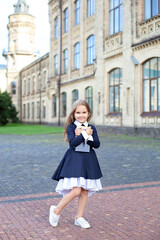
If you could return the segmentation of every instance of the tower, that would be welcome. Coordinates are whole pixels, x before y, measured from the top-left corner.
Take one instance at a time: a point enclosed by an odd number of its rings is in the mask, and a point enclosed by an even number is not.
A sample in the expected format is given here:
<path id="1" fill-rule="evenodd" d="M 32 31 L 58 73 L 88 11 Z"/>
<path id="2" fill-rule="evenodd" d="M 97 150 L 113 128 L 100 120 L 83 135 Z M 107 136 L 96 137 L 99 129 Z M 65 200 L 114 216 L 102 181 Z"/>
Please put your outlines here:
<path id="1" fill-rule="evenodd" d="M 9 16 L 9 22 L 7 28 L 8 26 L 9 35 L 8 52 L 5 52 L 4 55 L 7 61 L 7 88 L 8 92 L 10 92 L 12 96 L 13 102 L 17 108 L 17 110 L 19 109 L 18 105 L 19 91 L 19 85 L 18 81 L 19 77 L 19 72 L 22 68 L 30 63 L 34 60 L 36 59 L 36 54 L 34 53 L 34 49 L 35 27 L 35 17 L 30 14 L 29 13 L 29 6 L 27 5 L 25 0 L 18 0 L 17 4 L 14 5 L 14 13 Z"/>

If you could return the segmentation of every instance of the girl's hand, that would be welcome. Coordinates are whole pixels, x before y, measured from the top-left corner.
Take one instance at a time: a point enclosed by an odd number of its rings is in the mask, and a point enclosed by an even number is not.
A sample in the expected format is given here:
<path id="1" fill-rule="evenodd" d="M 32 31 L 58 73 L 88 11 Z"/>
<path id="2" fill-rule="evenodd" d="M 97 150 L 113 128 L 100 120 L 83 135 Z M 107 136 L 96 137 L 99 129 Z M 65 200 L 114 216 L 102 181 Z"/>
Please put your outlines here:
<path id="1" fill-rule="evenodd" d="M 78 136 L 80 135 L 83 130 L 84 129 L 78 128 L 76 128 L 75 131 L 75 135 Z"/>
<path id="2" fill-rule="evenodd" d="M 93 133 L 93 129 L 90 128 L 92 127 L 87 127 L 86 133 L 89 135 L 92 135 Z"/>

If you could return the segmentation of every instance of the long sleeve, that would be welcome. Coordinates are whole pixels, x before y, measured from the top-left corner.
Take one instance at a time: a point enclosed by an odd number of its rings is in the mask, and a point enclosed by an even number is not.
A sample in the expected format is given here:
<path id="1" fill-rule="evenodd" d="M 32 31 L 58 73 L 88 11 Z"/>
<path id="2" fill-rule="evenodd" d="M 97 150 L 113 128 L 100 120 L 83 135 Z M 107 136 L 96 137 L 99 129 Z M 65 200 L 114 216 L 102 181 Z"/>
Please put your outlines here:
<path id="1" fill-rule="evenodd" d="M 91 126 L 91 127 L 93 130 L 93 136 L 92 134 L 93 138 L 93 141 L 88 140 L 87 143 L 89 145 L 94 148 L 99 148 L 100 144 L 100 143 L 96 129 L 94 126 Z"/>
<path id="2" fill-rule="evenodd" d="M 78 135 L 80 136 L 75 136 L 75 127 L 72 125 L 68 125 L 67 130 L 68 137 L 70 146 L 72 147 L 76 147 L 84 141 L 84 138 L 82 134 Z"/>

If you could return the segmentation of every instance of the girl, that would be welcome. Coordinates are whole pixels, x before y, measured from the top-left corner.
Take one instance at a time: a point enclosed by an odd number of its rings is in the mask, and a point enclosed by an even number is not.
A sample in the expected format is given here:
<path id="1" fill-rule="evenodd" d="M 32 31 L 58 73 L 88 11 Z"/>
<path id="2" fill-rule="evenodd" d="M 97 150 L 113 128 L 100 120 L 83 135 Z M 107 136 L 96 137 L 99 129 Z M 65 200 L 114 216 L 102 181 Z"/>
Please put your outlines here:
<path id="1" fill-rule="evenodd" d="M 84 212 L 88 197 L 89 196 L 102 188 L 100 179 L 102 176 L 101 170 L 94 150 L 92 148 L 98 148 L 100 144 L 96 129 L 93 125 L 88 125 L 88 121 L 91 117 L 91 110 L 87 102 L 83 100 L 77 100 L 74 104 L 71 112 L 67 120 L 65 127 L 65 137 L 69 144 L 69 148 L 65 154 L 58 167 L 52 177 L 53 180 L 57 180 L 58 182 L 56 189 L 56 191 L 63 195 L 63 197 L 57 206 L 51 205 L 49 215 L 49 221 L 52 226 L 55 227 L 59 224 L 58 223 L 62 209 L 76 197 L 79 196 L 78 201 L 78 206 L 77 215 L 75 218 L 75 225 L 79 226 L 83 228 L 90 228 L 90 224 L 82 217 Z"/>

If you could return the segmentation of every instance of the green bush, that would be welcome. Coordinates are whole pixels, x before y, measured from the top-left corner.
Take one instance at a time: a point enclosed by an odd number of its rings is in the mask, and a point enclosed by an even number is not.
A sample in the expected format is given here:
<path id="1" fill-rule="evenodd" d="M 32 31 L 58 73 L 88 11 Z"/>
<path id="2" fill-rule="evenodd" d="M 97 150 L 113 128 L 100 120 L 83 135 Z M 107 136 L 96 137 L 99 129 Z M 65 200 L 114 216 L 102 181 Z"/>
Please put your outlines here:
<path id="1" fill-rule="evenodd" d="M 17 112 L 15 107 L 12 102 L 12 98 L 10 94 L 7 92 L 2 92 L 4 93 L 0 93 L 0 125 L 5 125 L 10 122 L 15 123 L 17 123 L 19 120 L 17 116 L 18 112 Z"/>

